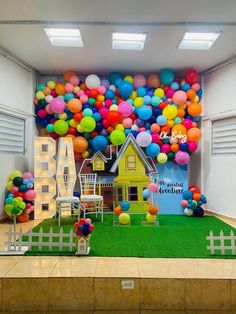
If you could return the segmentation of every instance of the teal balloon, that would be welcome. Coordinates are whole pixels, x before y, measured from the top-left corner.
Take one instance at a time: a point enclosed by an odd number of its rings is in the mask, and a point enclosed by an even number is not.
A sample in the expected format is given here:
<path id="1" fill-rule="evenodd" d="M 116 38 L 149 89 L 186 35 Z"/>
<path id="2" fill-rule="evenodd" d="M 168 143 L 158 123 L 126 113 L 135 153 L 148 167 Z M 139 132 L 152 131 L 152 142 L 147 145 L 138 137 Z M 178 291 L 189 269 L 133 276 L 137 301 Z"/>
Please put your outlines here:
<path id="1" fill-rule="evenodd" d="M 52 124 L 48 124 L 46 127 L 46 128 L 49 133 L 53 133 L 54 131 L 54 125 Z"/>
<path id="2" fill-rule="evenodd" d="M 174 81 L 174 72 L 172 70 L 168 69 L 164 69 L 160 74 L 160 79 L 162 84 L 167 85 L 169 85 L 173 83 Z"/>
<path id="3" fill-rule="evenodd" d="M 10 206 L 13 202 L 13 198 L 7 198 L 6 200 L 6 204 L 10 204 Z"/>
<path id="4" fill-rule="evenodd" d="M 42 91 L 44 89 L 45 85 L 46 84 L 41 83 L 39 85 L 38 83 L 37 90 L 38 91 Z"/>

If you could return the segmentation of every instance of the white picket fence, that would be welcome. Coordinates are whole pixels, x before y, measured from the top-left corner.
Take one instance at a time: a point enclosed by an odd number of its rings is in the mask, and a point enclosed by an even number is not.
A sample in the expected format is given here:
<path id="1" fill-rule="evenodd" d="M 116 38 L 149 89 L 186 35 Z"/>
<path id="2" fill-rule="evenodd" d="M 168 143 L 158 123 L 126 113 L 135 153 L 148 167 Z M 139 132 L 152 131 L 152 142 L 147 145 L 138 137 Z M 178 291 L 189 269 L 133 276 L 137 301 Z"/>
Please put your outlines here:
<path id="1" fill-rule="evenodd" d="M 50 228 L 49 232 L 43 232 L 42 226 L 39 231 L 35 232 L 30 228 L 29 232 L 23 233 L 21 227 L 18 232 L 14 232 L 12 228 L 6 233 L 7 237 L 7 241 L 4 243 L 8 246 L 6 252 L 25 252 L 27 246 L 27 250 L 30 251 L 32 250 L 32 247 L 37 247 L 39 252 L 43 251 L 43 247 L 48 247 L 48 251 L 51 252 L 56 248 L 56 251 L 62 252 L 64 248 L 68 248 L 68 251 L 71 252 L 75 251 L 76 245 L 74 239 L 76 238 L 76 234 L 74 234 L 72 227 L 69 233 L 64 233 L 63 228 L 60 228 L 60 231 L 57 233 L 53 232 L 53 227 Z M 27 237 L 27 240 L 23 240 L 23 237 Z M 66 238 L 68 242 L 63 242 Z M 55 239 L 56 238 L 59 240 L 55 241 Z"/>
<path id="2" fill-rule="evenodd" d="M 232 230 L 230 231 L 230 235 L 224 235 L 223 231 L 221 229 L 220 234 L 221 235 L 214 235 L 211 229 L 209 236 L 205 237 L 207 238 L 205 239 L 210 241 L 210 245 L 206 247 L 211 253 L 212 255 L 218 253 L 215 251 L 220 251 L 221 255 L 225 255 L 227 249 L 227 253 L 228 255 L 230 250 L 231 251 L 231 255 L 236 255 L 236 236 Z M 216 245 L 215 242 L 216 241 L 220 241 L 220 245 Z M 230 245 L 226 245 L 225 242 L 226 241 L 230 241 Z"/>

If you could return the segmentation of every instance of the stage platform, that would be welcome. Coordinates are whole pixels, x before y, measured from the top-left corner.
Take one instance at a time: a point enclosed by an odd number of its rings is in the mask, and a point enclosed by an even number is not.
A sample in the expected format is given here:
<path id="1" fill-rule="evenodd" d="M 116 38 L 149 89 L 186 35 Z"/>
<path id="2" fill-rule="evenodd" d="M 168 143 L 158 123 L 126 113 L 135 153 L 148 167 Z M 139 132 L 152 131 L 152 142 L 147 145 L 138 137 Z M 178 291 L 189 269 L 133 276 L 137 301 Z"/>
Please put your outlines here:
<path id="1" fill-rule="evenodd" d="M 236 313 L 236 260 L 180 259 L 159 259 L 84 257 L 0 257 L 0 309 L 3 313 L 7 312 L 34 313 L 81 313 L 86 314 L 97 313 L 138 314 L 136 313 L 148 314 L 161 313 L 165 314 L 202 313 L 206 314 L 219 313 Z"/>

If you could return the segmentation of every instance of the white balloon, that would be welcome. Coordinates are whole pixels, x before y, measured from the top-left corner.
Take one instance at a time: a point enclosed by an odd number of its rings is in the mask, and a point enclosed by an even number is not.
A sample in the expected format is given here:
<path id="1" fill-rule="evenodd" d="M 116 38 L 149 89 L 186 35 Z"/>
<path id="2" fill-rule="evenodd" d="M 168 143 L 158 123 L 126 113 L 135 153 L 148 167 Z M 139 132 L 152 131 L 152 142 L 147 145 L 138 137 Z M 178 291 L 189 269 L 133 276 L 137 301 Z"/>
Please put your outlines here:
<path id="1" fill-rule="evenodd" d="M 115 84 L 114 86 L 113 84 L 109 86 L 109 89 L 112 89 L 115 93 L 116 89 Z"/>
<path id="2" fill-rule="evenodd" d="M 188 216 L 192 216 L 193 214 L 193 210 L 188 208 L 185 208 L 184 211 L 185 215 Z"/>
<path id="3" fill-rule="evenodd" d="M 170 137 L 170 142 L 171 144 L 175 144 L 178 143 L 178 138 L 172 137 Z"/>
<path id="4" fill-rule="evenodd" d="M 91 74 L 87 76 L 85 82 L 86 86 L 91 89 L 94 88 L 98 88 L 100 85 L 100 79 L 97 75 L 93 74 Z"/>
<path id="5" fill-rule="evenodd" d="M 134 123 L 131 127 L 131 130 L 134 131 L 138 131 L 139 127 L 135 124 Z"/>
<path id="6" fill-rule="evenodd" d="M 144 147 L 146 147 L 151 144 L 152 140 L 152 136 L 147 132 L 143 131 L 144 132 L 140 132 L 137 136 L 136 138 L 136 142 L 137 142 L 139 146 Z"/>
<path id="7" fill-rule="evenodd" d="M 45 98 L 46 102 L 49 103 L 55 98 L 51 95 L 47 95 Z"/>

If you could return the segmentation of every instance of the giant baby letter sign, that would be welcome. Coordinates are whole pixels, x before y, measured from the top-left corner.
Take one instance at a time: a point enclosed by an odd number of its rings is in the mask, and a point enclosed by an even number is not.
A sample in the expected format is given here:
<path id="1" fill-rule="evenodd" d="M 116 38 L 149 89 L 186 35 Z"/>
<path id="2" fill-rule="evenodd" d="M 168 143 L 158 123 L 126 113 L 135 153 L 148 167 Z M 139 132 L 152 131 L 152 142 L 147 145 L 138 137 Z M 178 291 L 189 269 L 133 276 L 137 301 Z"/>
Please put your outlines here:
<path id="1" fill-rule="evenodd" d="M 34 219 L 42 219 L 49 218 L 54 216 L 56 212 L 56 202 L 54 198 L 56 194 L 56 182 L 54 178 L 56 170 L 56 162 L 54 158 L 56 151 L 56 144 L 54 140 L 50 137 L 35 137 L 34 144 L 34 164 L 35 184 L 35 188 L 37 195 L 35 200 L 35 204 Z"/>

